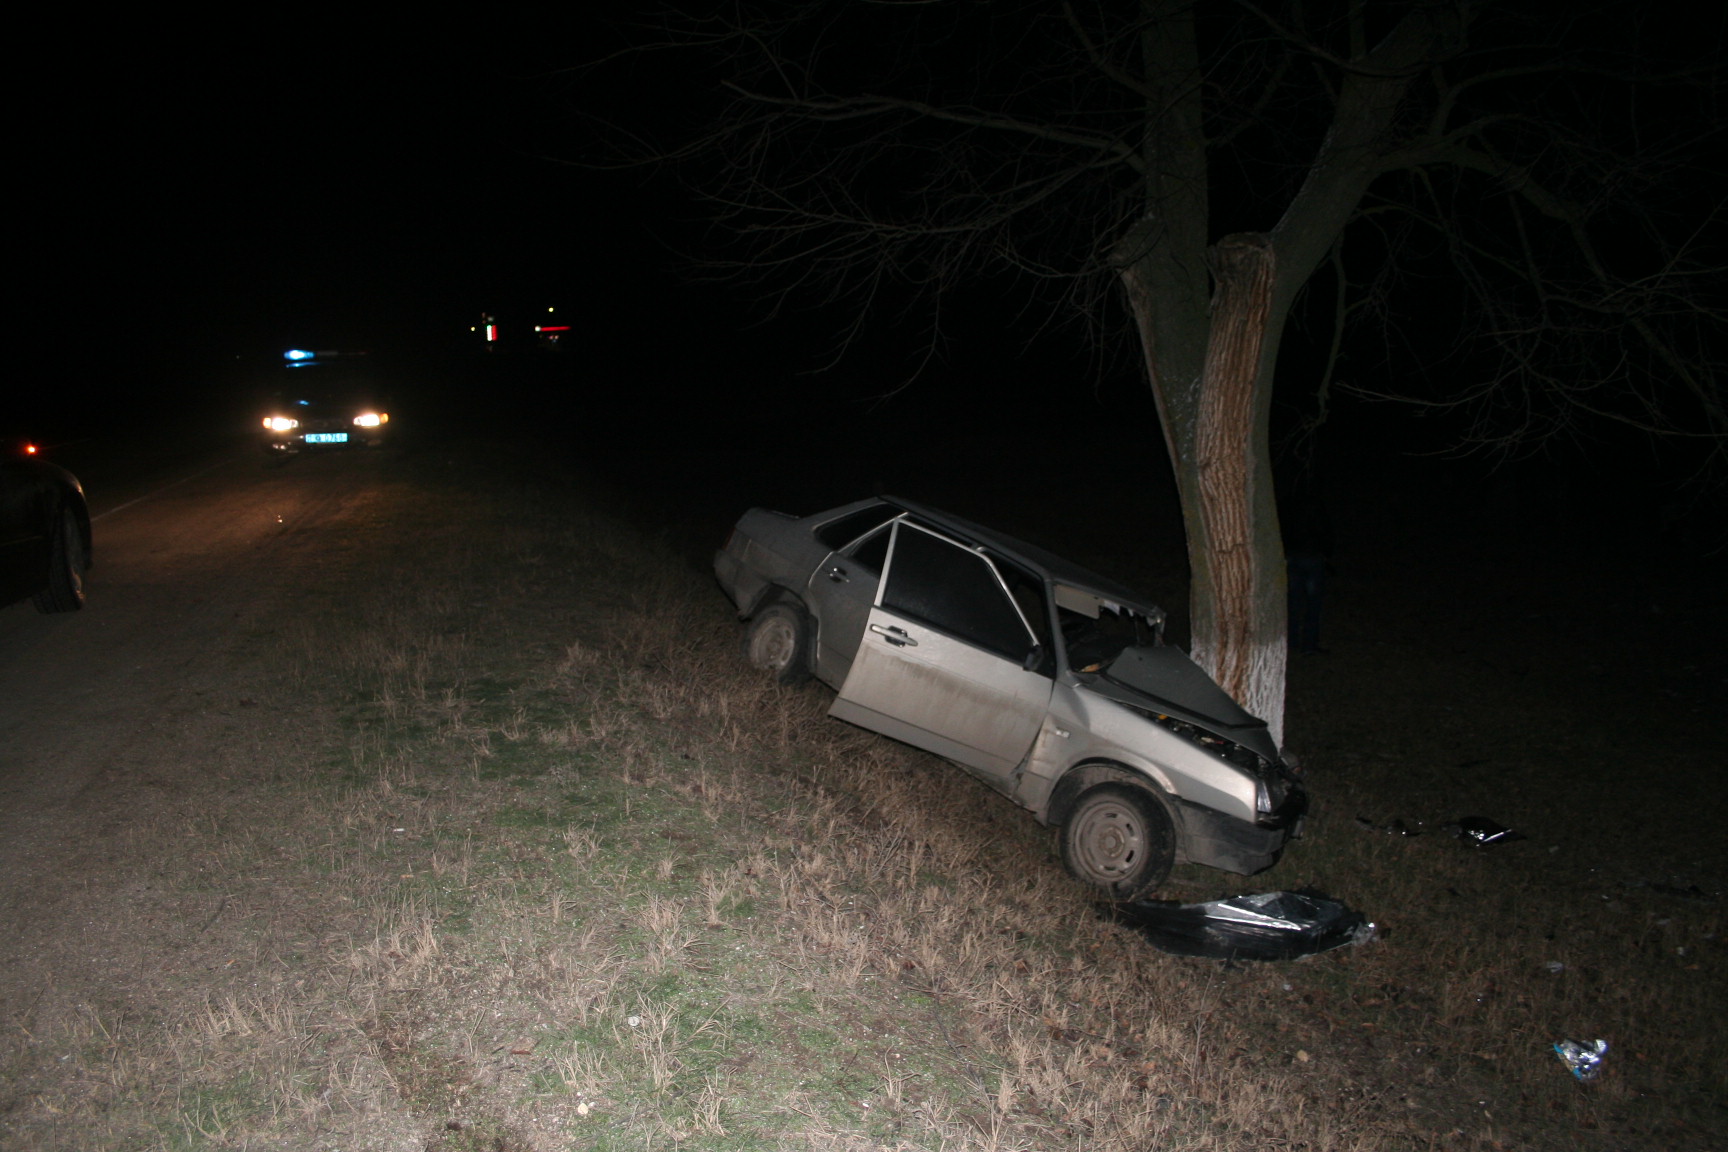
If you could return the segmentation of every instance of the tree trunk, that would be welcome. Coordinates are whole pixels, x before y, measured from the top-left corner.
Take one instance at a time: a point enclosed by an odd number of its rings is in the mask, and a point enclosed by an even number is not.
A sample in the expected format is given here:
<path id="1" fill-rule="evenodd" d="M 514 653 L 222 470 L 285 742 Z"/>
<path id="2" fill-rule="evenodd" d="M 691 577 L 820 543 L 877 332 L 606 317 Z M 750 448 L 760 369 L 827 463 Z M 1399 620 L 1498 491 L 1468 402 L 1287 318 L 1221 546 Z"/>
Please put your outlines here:
<path id="1" fill-rule="evenodd" d="M 1114 256 L 1139 333 L 1182 505 L 1189 554 L 1192 655 L 1245 709 L 1266 721 L 1281 744 L 1287 650 L 1284 558 L 1272 479 L 1268 425 L 1276 359 L 1283 326 L 1302 286 L 1335 243 L 1372 180 L 1380 173 L 1411 81 L 1461 49 L 1468 11 L 1447 5 L 1416 5 L 1375 46 L 1359 54 L 1336 94 L 1333 124 L 1287 210 L 1269 234 L 1238 234 L 1206 249 L 1208 202 L 1201 73 L 1192 6 L 1187 0 L 1143 0 L 1142 49 L 1147 91 L 1145 214 L 1119 239 Z"/>
<path id="2" fill-rule="evenodd" d="M 1271 471 L 1267 421 L 1276 338 L 1273 316 L 1283 319 L 1274 297 L 1276 262 L 1271 240 L 1261 234 L 1226 237 L 1208 253 L 1213 282 L 1209 315 L 1157 307 L 1171 271 L 1166 251 L 1147 245 L 1138 260 L 1122 262 L 1123 284 L 1139 330 L 1183 511 L 1191 578 L 1190 599 L 1192 656 L 1245 709 L 1268 722 L 1275 740 L 1282 741 L 1286 639 L 1285 575 Z"/>
<path id="3" fill-rule="evenodd" d="M 1268 339 L 1272 313 L 1275 255 L 1268 237 L 1245 234 L 1226 237 L 1212 249 L 1210 262 L 1215 282 L 1210 330 L 1196 422 L 1194 461 L 1202 539 L 1188 541 L 1195 575 L 1191 596 L 1192 657 L 1245 709 L 1268 722 L 1275 740 L 1282 741 L 1286 654 L 1286 606 L 1284 560 L 1277 519 L 1271 468 L 1262 372 L 1270 373 Z"/>

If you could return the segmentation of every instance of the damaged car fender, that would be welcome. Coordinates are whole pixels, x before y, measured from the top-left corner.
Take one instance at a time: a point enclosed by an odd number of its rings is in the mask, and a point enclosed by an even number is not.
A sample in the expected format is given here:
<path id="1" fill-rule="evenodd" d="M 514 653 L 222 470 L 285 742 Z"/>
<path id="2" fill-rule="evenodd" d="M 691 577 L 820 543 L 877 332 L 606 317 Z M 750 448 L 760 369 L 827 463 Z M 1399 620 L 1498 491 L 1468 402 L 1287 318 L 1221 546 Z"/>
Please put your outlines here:
<path id="1" fill-rule="evenodd" d="M 1242 874 L 1257 872 L 1275 863 L 1291 828 L 1286 824 L 1264 829 L 1256 821 L 1257 783 L 1228 764 L 1212 762 L 1176 736 L 1125 710 L 1109 701 L 1093 697 L 1085 714 L 1066 723 L 1053 716 L 1015 783 L 1013 797 L 1044 825 L 1062 827 L 1069 822 L 1081 797 L 1098 786 L 1112 784 L 1144 791 L 1164 809 L 1175 831 L 1175 863 L 1196 863 Z"/>
<path id="2" fill-rule="evenodd" d="M 1256 782 L 1235 766 L 1198 751 L 1190 741 L 1150 720 L 1141 710 L 1079 684 L 1060 684 L 1050 714 L 1068 721 L 1055 720 L 1056 737 L 1044 750 L 1043 764 L 1036 755 L 1028 762 L 1027 775 L 1044 772 L 1053 784 L 1077 766 L 1098 762 L 1120 764 L 1138 779 L 1175 798 L 1215 808 L 1239 819 L 1253 820 L 1256 806 Z M 1021 802 L 1038 810 L 1031 786 L 1022 785 Z M 1060 815 L 1052 815 L 1047 822 L 1060 823 Z"/>

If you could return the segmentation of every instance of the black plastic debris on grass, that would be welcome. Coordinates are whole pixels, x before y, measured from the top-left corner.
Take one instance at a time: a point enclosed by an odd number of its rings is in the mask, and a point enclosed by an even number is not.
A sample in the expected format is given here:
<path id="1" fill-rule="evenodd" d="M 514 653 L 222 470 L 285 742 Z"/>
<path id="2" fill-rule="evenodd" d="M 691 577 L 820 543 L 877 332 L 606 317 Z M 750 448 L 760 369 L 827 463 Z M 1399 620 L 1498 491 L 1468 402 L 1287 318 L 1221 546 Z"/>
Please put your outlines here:
<path id="1" fill-rule="evenodd" d="M 1187 906 L 1173 901 L 1142 901 L 1108 906 L 1106 914 L 1119 923 L 1135 928 L 1159 949 L 1176 955 L 1231 960 L 1290 960 L 1370 940 L 1376 935 L 1375 925 L 1343 903 L 1311 890 L 1245 895 Z"/>
<path id="2" fill-rule="evenodd" d="M 1473 847 L 1482 847 L 1527 839 L 1524 834 L 1482 816 L 1466 816 L 1441 826 L 1439 830 Z M 1367 817 L 1359 815 L 1356 819 L 1357 825 L 1369 831 L 1400 837 L 1415 837 L 1423 834 L 1421 821 L 1409 825 L 1402 819 L 1395 819 L 1387 824 L 1377 824 Z"/>
<path id="3" fill-rule="evenodd" d="M 1478 816 L 1467 816 L 1445 826 L 1445 830 L 1469 845 L 1475 847 L 1483 847 L 1527 839 L 1523 834 L 1487 818 Z"/>

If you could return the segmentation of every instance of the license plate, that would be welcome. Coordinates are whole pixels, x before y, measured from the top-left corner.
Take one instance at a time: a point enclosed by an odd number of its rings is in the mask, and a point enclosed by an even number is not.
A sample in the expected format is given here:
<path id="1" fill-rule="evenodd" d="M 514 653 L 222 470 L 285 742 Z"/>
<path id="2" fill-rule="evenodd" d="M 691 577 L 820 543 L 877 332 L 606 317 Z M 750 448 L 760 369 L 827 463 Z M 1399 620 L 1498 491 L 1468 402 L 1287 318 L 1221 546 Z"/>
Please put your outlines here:
<path id="1" fill-rule="evenodd" d="M 307 433 L 303 439 L 308 443 L 345 443 L 348 439 L 348 433 Z"/>

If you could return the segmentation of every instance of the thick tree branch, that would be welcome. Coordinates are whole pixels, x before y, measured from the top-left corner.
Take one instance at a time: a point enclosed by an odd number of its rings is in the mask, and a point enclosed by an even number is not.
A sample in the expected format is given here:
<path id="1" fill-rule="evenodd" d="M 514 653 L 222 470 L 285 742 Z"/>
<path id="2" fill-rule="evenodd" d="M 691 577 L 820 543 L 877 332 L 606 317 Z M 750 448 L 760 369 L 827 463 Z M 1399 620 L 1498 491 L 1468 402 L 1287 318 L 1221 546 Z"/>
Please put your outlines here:
<path id="1" fill-rule="evenodd" d="M 1093 133 L 1078 132 L 1053 125 L 964 109 L 937 106 L 919 100 L 872 95 L 824 99 L 775 97 L 748 90 L 729 81 L 724 86 L 741 97 L 754 103 L 780 108 L 820 122 L 839 122 L 852 119 L 872 118 L 896 113 L 993 131 L 1022 135 L 1102 152 L 1131 167 L 1141 169 L 1142 160 L 1132 147 L 1117 139 Z"/>

